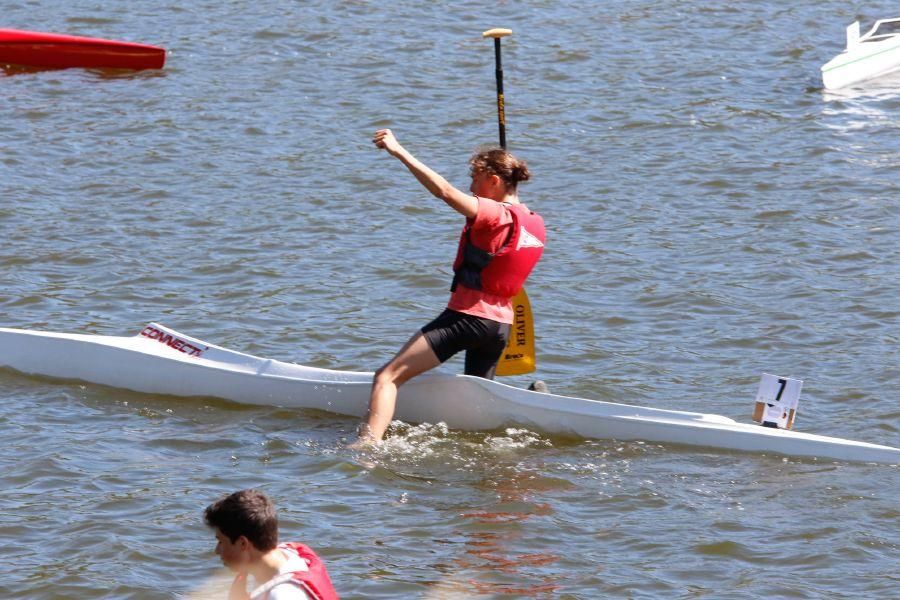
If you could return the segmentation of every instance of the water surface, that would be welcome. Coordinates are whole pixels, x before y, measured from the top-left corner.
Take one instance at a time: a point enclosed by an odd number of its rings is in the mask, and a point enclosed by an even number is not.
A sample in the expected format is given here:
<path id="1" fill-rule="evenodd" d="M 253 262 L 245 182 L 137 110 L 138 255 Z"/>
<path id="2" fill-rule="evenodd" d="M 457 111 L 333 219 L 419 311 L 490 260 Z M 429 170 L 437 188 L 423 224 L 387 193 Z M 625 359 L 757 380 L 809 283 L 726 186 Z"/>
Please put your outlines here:
<path id="1" fill-rule="evenodd" d="M 842 93 L 823 93 L 817 69 L 842 48 L 845 25 L 895 15 L 889 2 L 619 2 L 379 3 L 361 1 L 156 4 L 139 0 L 110 7 L 84 2 L 5 3 L 5 27 L 58 31 L 160 44 L 171 50 L 165 71 L 129 74 L 69 70 L 0 75 L 0 261 L 2 326 L 115 335 L 135 334 L 150 320 L 236 350 L 323 367 L 372 371 L 445 304 L 459 220 L 418 186 L 399 163 L 370 146 L 373 129 L 390 126 L 412 151 L 459 186 L 467 185 L 467 156 L 476 146 L 496 139 L 492 48 L 480 31 L 509 26 L 504 57 L 509 143 L 535 173 L 521 197 L 548 219 L 550 245 L 528 288 L 537 320 L 539 376 L 557 393 L 665 408 L 713 412 L 746 421 L 762 371 L 804 379 L 797 429 L 899 446 L 900 208 L 900 77 Z M 900 483 L 896 467 L 847 464 L 609 440 L 581 441 L 520 429 L 465 434 L 433 424 L 398 427 L 382 451 L 363 457 L 343 449 L 355 420 L 322 413 L 153 396 L 26 377 L 6 371 L 0 373 L 0 485 L 0 597 L 135 598 L 214 597 L 228 582 L 212 553 L 214 539 L 201 522 L 201 509 L 221 494 L 252 485 L 265 489 L 280 506 L 283 538 L 306 541 L 324 556 L 338 589 L 346 598 L 885 598 L 896 596 Z"/>

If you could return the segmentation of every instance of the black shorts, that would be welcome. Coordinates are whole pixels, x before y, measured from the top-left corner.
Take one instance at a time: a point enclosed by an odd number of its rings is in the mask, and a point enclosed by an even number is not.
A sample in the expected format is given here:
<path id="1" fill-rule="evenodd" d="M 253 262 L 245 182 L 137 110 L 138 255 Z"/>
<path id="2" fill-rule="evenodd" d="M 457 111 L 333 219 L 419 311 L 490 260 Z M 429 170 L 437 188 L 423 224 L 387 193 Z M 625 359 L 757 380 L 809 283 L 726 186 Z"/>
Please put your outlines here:
<path id="1" fill-rule="evenodd" d="M 436 319 L 420 329 L 437 357 L 442 363 L 460 351 L 465 350 L 465 374 L 493 379 L 496 366 L 506 345 L 510 330 L 509 324 L 499 322 L 446 309 Z"/>

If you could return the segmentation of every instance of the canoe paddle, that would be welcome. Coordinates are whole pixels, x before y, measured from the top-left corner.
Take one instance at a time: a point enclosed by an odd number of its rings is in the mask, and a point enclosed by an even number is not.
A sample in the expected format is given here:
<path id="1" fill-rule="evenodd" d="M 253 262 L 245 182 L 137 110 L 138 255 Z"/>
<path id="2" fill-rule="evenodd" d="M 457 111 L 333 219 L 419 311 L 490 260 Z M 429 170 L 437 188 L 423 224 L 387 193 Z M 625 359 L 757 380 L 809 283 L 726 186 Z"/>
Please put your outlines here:
<path id="1" fill-rule="evenodd" d="M 494 373 L 499 376 L 523 375 L 536 370 L 536 359 L 533 320 L 529 300 L 523 287 L 512 300 L 514 311 L 514 319 L 506 346 Z M 505 111 L 501 49 L 501 39 L 512 34 L 510 29 L 494 28 L 483 32 L 483 38 L 493 38 L 495 53 L 495 69 L 499 134 L 500 146 L 506 150 Z"/>
<path id="2" fill-rule="evenodd" d="M 501 148 L 506 149 L 505 120 L 504 92 L 503 87 L 503 76 L 501 52 L 501 38 L 512 35 L 512 30 L 499 28 L 484 31 L 482 35 L 485 38 L 493 38 L 494 42 L 495 58 L 495 72 L 497 96 L 497 101 L 499 132 L 499 140 Z"/>

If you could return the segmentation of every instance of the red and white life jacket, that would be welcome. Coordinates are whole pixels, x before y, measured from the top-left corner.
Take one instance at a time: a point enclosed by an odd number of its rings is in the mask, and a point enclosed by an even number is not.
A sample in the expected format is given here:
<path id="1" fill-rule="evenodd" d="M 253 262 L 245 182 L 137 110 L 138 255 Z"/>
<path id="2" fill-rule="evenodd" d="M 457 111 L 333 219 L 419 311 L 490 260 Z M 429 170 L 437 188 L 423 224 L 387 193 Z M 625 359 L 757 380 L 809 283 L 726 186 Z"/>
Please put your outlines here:
<path id="1" fill-rule="evenodd" d="M 283 551 L 298 555 L 308 566 L 308 570 L 283 573 L 266 583 L 264 592 L 253 599 L 266 600 L 271 589 L 277 585 L 289 582 L 300 587 L 312 598 L 316 600 L 339 600 L 339 597 L 331 581 L 324 564 L 311 548 L 303 544 L 290 542 L 277 546 Z"/>
<path id="2" fill-rule="evenodd" d="M 472 243 L 470 233 L 472 223 L 467 223 L 461 235 L 457 254 L 453 267 L 455 273 L 451 290 L 455 290 L 457 285 L 504 297 L 512 298 L 521 290 L 528 276 L 541 257 L 546 239 L 546 232 L 542 217 L 520 204 L 509 204 L 512 222 L 510 235 L 506 242 L 497 252 L 491 253 L 477 247 Z"/>

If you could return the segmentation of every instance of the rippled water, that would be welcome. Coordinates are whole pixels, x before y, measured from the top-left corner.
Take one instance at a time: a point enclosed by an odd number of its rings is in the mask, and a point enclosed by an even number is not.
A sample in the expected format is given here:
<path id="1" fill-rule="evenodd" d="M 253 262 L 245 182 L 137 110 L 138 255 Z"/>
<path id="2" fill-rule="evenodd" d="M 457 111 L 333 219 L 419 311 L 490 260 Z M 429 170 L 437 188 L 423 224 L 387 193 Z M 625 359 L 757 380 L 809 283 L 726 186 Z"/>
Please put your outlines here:
<path id="1" fill-rule="evenodd" d="M 161 44 L 171 50 L 165 71 L 135 74 L 64 71 L 0 75 L 0 250 L 2 326 L 119 335 L 135 333 L 151 319 L 232 349 L 319 366 L 371 371 L 444 304 L 459 220 L 420 189 L 399 164 L 370 146 L 371 131 L 388 125 L 408 147 L 458 185 L 465 185 L 469 151 L 496 136 L 492 49 L 479 32 L 498 25 L 514 29 L 504 48 L 509 146 L 529 161 L 535 176 L 521 194 L 548 219 L 551 243 L 529 286 L 539 337 L 539 375 L 557 393 L 660 407 L 714 412 L 745 421 L 762 370 L 805 379 L 797 429 L 899 446 L 900 230 L 900 76 L 841 94 L 822 92 L 817 68 L 841 49 L 846 24 L 895 15 L 889 2 L 621 2 L 377 3 L 361 1 L 155 4 L 141 0 L 109 6 L 79 2 L 4 3 L 5 27 L 59 31 Z M 467 435 L 435 425 L 399 426 L 385 448 L 368 457 L 344 450 L 355 421 L 322 413 L 150 396 L 0 373 L 0 485 L 0 597 L 93 598 L 213 597 L 229 582 L 212 555 L 213 539 L 200 520 L 202 508 L 222 493 L 249 486 L 263 487 L 281 507 L 283 537 L 304 540 L 323 554 L 340 593 L 347 598 L 551 597 L 556 598 L 896 598 L 900 483 L 896 467 L 828 463 L 646 444 L 554 438 L 521 429 Z"/>

